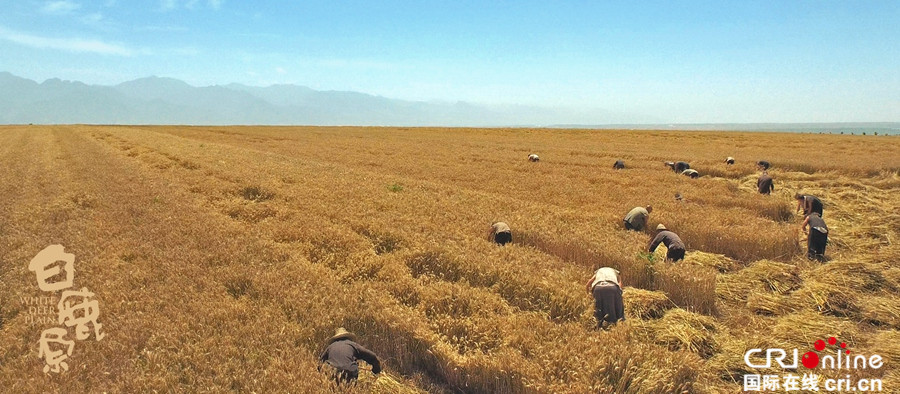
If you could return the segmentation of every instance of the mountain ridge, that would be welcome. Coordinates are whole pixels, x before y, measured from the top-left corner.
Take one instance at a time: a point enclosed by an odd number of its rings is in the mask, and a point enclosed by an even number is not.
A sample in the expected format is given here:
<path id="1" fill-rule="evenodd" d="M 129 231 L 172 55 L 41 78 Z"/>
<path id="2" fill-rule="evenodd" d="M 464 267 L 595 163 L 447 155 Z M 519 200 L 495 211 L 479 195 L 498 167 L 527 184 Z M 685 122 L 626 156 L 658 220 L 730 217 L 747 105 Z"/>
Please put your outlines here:
<path id="1" fill-rule="evenodd" d="M 97 85 L 51 78 L 40 83 L 5 72 L 0 72 L 0 124 L 35 124 L 67 123 L 108 124 L 261 125 L 449 126 L 496 127 L 501 126 L 546 125 L 564 123 L 636 123 L 660 120 L 601 110 L 582 111 L 531 106 L 487 106 L 460 101 L 452 102 L 431 102 L 402 100 L 353 91 L 321 91 L 298 85 L 282 84 L 259 87 L 235 83 L 198 87 L 174 78 L 150 76 L 111 85 Z"/>

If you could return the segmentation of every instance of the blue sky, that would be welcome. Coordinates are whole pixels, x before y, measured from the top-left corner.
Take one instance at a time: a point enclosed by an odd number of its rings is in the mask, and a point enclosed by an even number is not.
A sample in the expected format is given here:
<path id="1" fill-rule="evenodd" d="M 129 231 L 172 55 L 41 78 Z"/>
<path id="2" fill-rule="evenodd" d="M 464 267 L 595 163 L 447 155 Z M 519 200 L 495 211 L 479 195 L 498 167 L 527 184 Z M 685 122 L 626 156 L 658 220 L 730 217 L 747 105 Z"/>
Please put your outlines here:
<path id="1" fill-rule="evenodd" d="M 900 1 L 677 1 L 644 2 L 566 1 L 346 1 L 125 0 L 21 0 L 4 4 L 0 19 L 0 70 L 39 81 L 52 77 L 108 85 L 151 75 L 178 78 L 196 86 L 237 83 L 261 86 L 286 82 L 323 90 L 352 90 L 394 98 L 608 110 L 670 123 L 900 121 Z"/>

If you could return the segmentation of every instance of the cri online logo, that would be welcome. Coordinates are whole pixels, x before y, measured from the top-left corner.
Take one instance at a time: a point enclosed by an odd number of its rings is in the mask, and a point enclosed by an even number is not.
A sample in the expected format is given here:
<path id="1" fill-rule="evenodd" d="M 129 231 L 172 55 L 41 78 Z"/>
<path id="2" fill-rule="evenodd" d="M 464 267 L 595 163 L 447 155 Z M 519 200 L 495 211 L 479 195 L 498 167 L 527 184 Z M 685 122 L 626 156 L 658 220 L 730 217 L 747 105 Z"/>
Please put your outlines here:
<path id="1" fill-rule="evenodd" d="M 811 369 L 818 367 L 825 369 L 865 369 L 870 368 L 877 369 L 883 366 L 882 356 L 876 355 L 868 357 L 862 355 L 850 356 L 850 351 L 846 343 L 842 342 L 838 346 L 836 337 L 830 337 L 827 341 L 827 346 L 825 340 L 816 340 L 813 345 L 815 350 L 804 353 L 801 360 L 804 367 Z M 750 358 L 753 354 L 763 353 L 763 349 L 752 349 L 746 352 L 744 358 L 746 365 L 755 368 L 770 368 L 773 359 L 783 368 L 795 370 L 798 366 L 798 350 L 793 348 L 793 362 L 789 364 L 784 363 L 788 355 L 784 349 L 765 349 L 765 364 L 754 364 Z M 818 353 L 826 350 L 828 344 L 836 347 L 835 356 L 829 354 L 821 357 Z"/>

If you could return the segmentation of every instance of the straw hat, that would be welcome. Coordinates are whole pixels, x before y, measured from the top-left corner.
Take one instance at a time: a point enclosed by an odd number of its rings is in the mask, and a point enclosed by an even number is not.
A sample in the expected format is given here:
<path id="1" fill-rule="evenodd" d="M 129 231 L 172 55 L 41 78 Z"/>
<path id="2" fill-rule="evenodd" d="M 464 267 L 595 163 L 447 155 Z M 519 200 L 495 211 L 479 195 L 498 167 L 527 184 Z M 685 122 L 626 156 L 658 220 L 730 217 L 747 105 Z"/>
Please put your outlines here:
<path id="1" fill-rule="evenodd" d="M 346 330 L 345 328 L 340 327 L 335 330 L 335 334 L 326 341 L 330 344 L 335 341 L 342 339 L 346 339 L 355 340 L 356 338 L 355 334 Z"/>
<path id="2" fill-rule="evenodd" d="M 660 230 L 666 230 L 667 228 L 662 224 L 658 224 L 659 225 L 655 228 L 659 231 Z"/>

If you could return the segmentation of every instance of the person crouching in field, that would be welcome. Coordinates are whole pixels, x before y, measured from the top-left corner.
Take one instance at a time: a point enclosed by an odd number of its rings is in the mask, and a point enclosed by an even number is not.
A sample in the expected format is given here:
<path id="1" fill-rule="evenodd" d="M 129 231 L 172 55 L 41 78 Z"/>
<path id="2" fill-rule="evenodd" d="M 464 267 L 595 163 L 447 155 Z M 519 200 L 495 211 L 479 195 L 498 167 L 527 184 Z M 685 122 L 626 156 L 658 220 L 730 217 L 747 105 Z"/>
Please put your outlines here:
<path id="1" fill-rule="evenodd" d="M 617 170 L 626 168 L 625 167 L 625 164 L 623 160 L 618 160 L 614 162 L 613 169 Z"/>
<path id="2" fill-rule="evenodd" d="M 774 189 L 774 185 L 773 178 L 768 175 L 767 171 L 763 171 L 758 180 L 757 185 L 759 193 L 769 195 Z"/>
<path id="3" fill-rule="evenodd" d="M 646 207 L 634 207 L 623 219 L 625 230 L 642 231 L 646 225 L 649 215 L 653 209 L 651 205 L 647 205 Z"/>
<path id="4" fill-rule="evenodd" d="M 587 283 L 587 292 L 593 296 L 595 303 L 594 315 L 597 320 L 598 328 L 605 328 L 621 320 L 625 320 L 623 297 L 622 296 L 622 283 L 619 275 L 619 271 L 609 267 L 601 267 L 594 274 Z"/>
<path id="5" fill-rule="evenodd" d="M 504 222 L 494 222 L 491 226 L 488 235 L 488 240 L 496 243 L 502 246 L 512 241 L 511 230 L 509 226 Z"/>
<path id="6" fill-rule="evenodd" d="M 540 160 L 539 156 L 536 154 L 531 154 L 528 156 L 528 160 L 531 162 L 539 162 Z"/>
<path id="7" fill-rule="evenodd" d="M 769 162 L 764 160 L 761 160 L 757 162 L 757 165 L 760 170 L 767 170 L 770 168 L 770 164 Z"/>
<path id="8" fill-rule="evenodd" d="M 380 362 L 375 354 L 361 345 L 355 342 L 356 336 L 342 327 L 335 330 L 335 335 L 329 338 L 327 347 L 320 357 L 319 371 L 323 369 L 332 376 L 336 383 L 351 383 L 356 381 L 358 377 L 358 360 L 362 359 L 372 366 L 372 372 L 377 375 L 381 372 Z"/>
<path id="9" fill-rule="evenodd" d="M 733 165 L 735 163 L 735 159 L 734 158 L 729 156 L 723 161 L 728 165 Z"/>
<path id="10" fill-rule="evenodd" d="M 699 178 L 700 175 L 699 172 L 693 169 L 687 169 L 682 172 L 682 176 L 683 175 L 687 176 L 693 179 Z"/>
<path id="11" fill-rule="evenodd" d="M 807 258 L 813 260 L 824 261 L 825 257 L 824 254 L 828 236 L 828 228 L 824 221 L 818 213 L 814 212 L 808 215 L 804 221 L 801 230 L 806 233 L 807 229 L 809 225 L 808 238 L 808 249 Z"/>
<path id="12" fill-rule="evenodd" d="M 679 236 L 673 232 L 666 229 L 666 227 L 662 224 L 658 224 L 657 229 L 658 233 L 648 246 L 648 252 L 652 254 L 656 250 L 660 243 L 664 244 L 667 249 L 666 261 L 676 262 L 684 259 L 685 251 L 685 247 Z"/>
<path id="13" fill-rule="evenodd" d="M 679 173 L 684 173 L 682 172 L 686 170 L 691 168 L 690 167 L 689 163 L 681 161 L 677 161 L 679 162 L 665 162 L 664 164 L 672 169 L 674 172 Z"/>
<path id="14" fill-rule="evenodd" d="M 823 203 L 817 197 L 810 195 L 804 195 L 797 193 L 794 198 L 798 201 L 797 210 L 800 211 L 801 209 L 804 215 L 808 215 L 813 212 L 818 213 L 820 217 L 823 217 Z"/>

